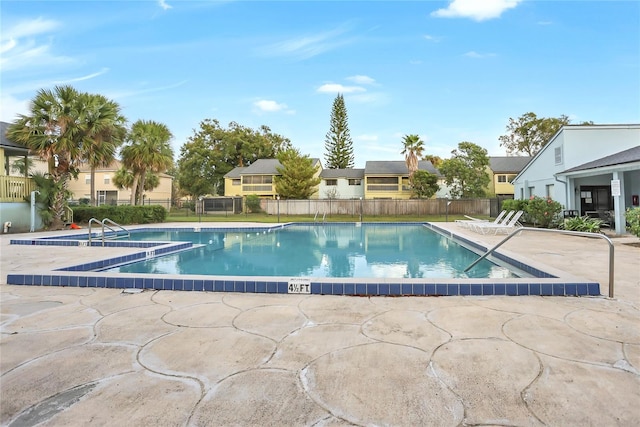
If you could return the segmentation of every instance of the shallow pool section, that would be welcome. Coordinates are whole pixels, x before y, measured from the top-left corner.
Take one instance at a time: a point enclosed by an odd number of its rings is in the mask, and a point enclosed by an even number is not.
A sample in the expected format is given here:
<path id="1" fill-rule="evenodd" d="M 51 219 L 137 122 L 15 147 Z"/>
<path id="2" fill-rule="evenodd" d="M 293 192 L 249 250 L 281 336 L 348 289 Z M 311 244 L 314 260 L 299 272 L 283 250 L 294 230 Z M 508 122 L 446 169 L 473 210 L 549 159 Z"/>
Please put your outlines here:
<path id="1" fill-rule="evenodd" d="M 133 248 L 133 253 L 118 257 L 91 257 L 91 261 L 53 271 L 7 274 L 7 284 L 24 285 L 122 288 L 193 291 L 270 293 L 300 293 L 367 296 L 390 295 L 442 296 L 447 295 L 533 295 L 566 296 L 600 295 L 599 284 L 580 280 L 564 280 L 499 252 L 470 271 L 469 276 L 460 272 L 488 248 L 443 229 L 432 223 L 348 224 L 294 224 L 258 227 L 219 228 L 181 227 L 148 227 L 131 230 L 131 240 L 106 239 L 104 246 Z M 11 244 L 21 245 L 72 246 L 102 246 L 101 236 L 94 235 L 90 244 L 85 232 L 54 238 L 12 239 Z"/>
<path id="2" fill-rule="evenodd" d="M 146 273 L 223 276 L 275 276 L 323 278 L 514 278 L 519 276 L 508 268 L 485 260 L 468 273 L 463 272 L 464 268 L 477 259 L 478 255 L 454 241 L 418 224 L 392 225 L 391 224 L 358 224 L 294 225 L 274 230 L 240 231 L 174 231 L 137 233 L 133 236 L 136 240 L 173 241 L 191 242 L 196 245 L 193 249 L 124 265 L 106 270 L 121 273 Z"/>

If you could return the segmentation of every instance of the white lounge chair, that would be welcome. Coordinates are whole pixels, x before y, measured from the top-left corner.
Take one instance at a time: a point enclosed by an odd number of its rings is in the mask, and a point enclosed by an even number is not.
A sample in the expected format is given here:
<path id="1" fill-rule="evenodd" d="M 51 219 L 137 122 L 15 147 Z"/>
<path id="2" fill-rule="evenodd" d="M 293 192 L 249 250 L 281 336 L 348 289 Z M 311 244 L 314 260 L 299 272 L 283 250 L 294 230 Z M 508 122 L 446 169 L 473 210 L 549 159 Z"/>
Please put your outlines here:
<path id="1" fill-rule="evenodd" d="M 475 218 L 465 215 L 465 217 L 469 219 L 465 220 L 455 220 L 456 223 L 464 228 L 470 228 L 471 224 L 476 223 L 491 223 L 498 224 L 503 218 L 508 211 L 504 210 L 492 221 L 481 219 Z M 514 211 L 511 211 L 513 215 Z"/>
<path id="2" fill-rule="evenodd" d="M 506 234 L 514 229 L 522 226 L 518 221 L 523 214 L 523 211 L 519 210 L 510 219 L 504 220 L 499 224 L 481 224 L 475 224 L 473 230 L 480 233 L 485 234 L 492 232 L 496 234 L 504 232 Z"/>

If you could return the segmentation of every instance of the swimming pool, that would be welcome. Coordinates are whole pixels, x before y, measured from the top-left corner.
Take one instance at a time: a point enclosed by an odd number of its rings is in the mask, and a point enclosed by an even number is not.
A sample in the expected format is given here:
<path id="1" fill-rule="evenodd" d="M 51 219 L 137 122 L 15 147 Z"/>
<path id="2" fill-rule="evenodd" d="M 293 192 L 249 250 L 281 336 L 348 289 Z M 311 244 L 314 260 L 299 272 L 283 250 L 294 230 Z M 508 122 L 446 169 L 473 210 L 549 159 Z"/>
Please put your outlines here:
<path id="1" fill-rule="evenodd" d="M 210 226 L 206 228 L 186 224 L 177 226 L 162 225 L 137 228 L 131 226 L 132 240 L 105 240 L 104 247 L 127 248 L 125 255 L 109 257 L 93 250 L 90 257 L 82 255 L 83 249 L 77 249 L 84 262 L 50 271 L 18 272 L 7 275 L 7 284 L 22 285 L 91 287 L 224 292 L 277 293 L 301 293 L 368 296 L 389 295 L 443 296 L 448 295 L 550 295 L 565 296 L 600 295 L 599 284 L 578 278 L 562 279 L 544 270 L 544 266 L 535 266 L 498 251 L 490 258 L 503 266 L 507 264 L 519 273 L 506 278 L 493 262 L 486 267 L 487 274 L 481 277 L 464 276 L 458 273 L 450 277 L 436 277 L 428 267 L 416 267 L 409 259 L 394 264 L 393 270 L 403 271 L 398 277 L 385 277 L 386 273 L 371 277 L 340 276 L 336 277 L 310 276 L 312 269 L 298 276 L 278 272 L 274 274 L 250 276 L 244 271 L 229 271 L 227 275 L 212 275 L 184 273 L 180 261 L 167 261 L 178 267 L 170 273 L 148 272 L 118 272 L 106 270 L 140 261 L 164 262 L 161 256 L 178 254 L 182 251 L 192 251 L 209 246 L 217 248 L 232 244 L 227 235 L 217 242 L 206 233 L 235 233 L 247 240 L 262 239 L 270 242 L 252 249 L 257 252 L 247 252 L 244 245 L 240 245 L 242 257 L 275 259 L 275 248 L 282 248 L 284 241 L 265 239 L 268 235 L 277 236 L 279 231 L 302 224 L 269 225 L 247 224 L 231 228 Z M 436 246 L 435 253 L 445 253 L 455 242 L 470 250 L 458 256 L 474 260 L 488 249 L 481 242 L 470 240 L 434 223 L 377 224 L 377 226 L 390 225 L 389 230 L 378 229 L 363 242 L 363 247 L 372 250 L 364 255 L 373 259 L 378 255 L 376 247 L 384 241 L 395 241 L 392 255 L 407 244 L 404 239 L 393 237 L 398 227 L 423 227 L 446 237 Z M 353 269 L 350 262 L 332 262 L 328 255 L 319 270 L 330 268 L 341 271 L 355 270 L 356 261 L 363 256 L 359 249 L 360 241 L 348 238 L 332 238 L 328 232 L 333 224 L 306 224 L 307 233 L 317 233 L 331 252 L 336 247 L 345 246 L 354 252 Z M 35 238 L 11 239 L 10 245 L 76 246 L 103 246 L 100 238 L 88 243 L 86 230 L 66 236 Z M 145 232 L 181 233 L 186 230 L 193 232 L 199 241 L 170 241 L 142 240 Z M 286 259 L 306 253 L 316 257 L 313 251 L 295 246 L 296 250 L 278 258 Z M 368 224 L 350 223 L 351 234 L 367 230 Z M 419 247 L 413 254 L 427 259 L 430 255 Z"/>
<path id="2" fill-rule="evenodd" d="M 359 278 L 512 278 L 526 275 L 485 260 L 467 274 L 463 272 L 464 268 L 477 259 L 478 255 L 458 243 L 439 234 L 419 224 L 386 224 L 299 224 L 273 230 L 269 229 L 250 231 L 218 231 L 214 230 L 188 231 L 159 231 L 134 233 L 131 239 L 145 241 L 176 241 L 191 242 L 196 245 L 192 249 L 123 265 L 105 270 L 120 273 L 147 273 L 226 276 L 230 275 L 255 276 L 265 276 Z"/>

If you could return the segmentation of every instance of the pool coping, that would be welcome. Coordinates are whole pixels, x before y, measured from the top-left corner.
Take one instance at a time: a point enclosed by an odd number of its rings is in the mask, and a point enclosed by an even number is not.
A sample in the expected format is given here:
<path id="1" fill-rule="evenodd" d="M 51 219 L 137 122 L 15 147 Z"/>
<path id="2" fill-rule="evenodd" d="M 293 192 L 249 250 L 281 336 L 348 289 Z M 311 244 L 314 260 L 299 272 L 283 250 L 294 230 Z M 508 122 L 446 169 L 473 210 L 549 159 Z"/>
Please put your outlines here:
<path id="1" fill-rule="evenodd" d="M 119 273 L 88 271 L 188 249 L 194 245 L 190 242 L 152 242 L 105 240 L 105 247 L 141 248 L 145 250 L 124 256 L 108 258 L 41 273 L 11 273 L 7 275 L 7 283 L 15 285 L 93 287 L 127 289 L 175 290 L 186 291 L 262 293 L 291 293 L 363 296 L 460 296 L 468 295 L 485 296 L 497 295 L 514 296 L 526 295 L 547 296 L 600 296 L 600 284 L 589 280 L 566 275 L 547 266 L 542 266 L 504 250 L 495 253 L 492 257 L 534 276 L 526 278 L 493 279 L 332 278 L 260 276 L 215 276 L 136 273 Z M 258 231 L 271 230 L 296 225 L 325 225 L 322 223 L 288 223 L 282 224 L 246 227 L 204 227 L 200 226 L 178 227 L 160 227 L 156 226 L 131 228 L 130 231 L 180 230 L 207 231 Z M 65 237 L 81 235 L 74 233 L 66 236 L 45 237 L 26 239 L 11 239 L 10 244 L 56 246 L 88 246 L 88 241 L 64 240 Z M 423 225 L 480 253 L 488 251 L 486 246 L 428 222 L 394 223 L 376 223 L 370 224 Z M 93 240 L 91 246 L 102 246 L 102 240 Z M 309 286 L 297 287 L 291 285 L 301 283 Z"/>

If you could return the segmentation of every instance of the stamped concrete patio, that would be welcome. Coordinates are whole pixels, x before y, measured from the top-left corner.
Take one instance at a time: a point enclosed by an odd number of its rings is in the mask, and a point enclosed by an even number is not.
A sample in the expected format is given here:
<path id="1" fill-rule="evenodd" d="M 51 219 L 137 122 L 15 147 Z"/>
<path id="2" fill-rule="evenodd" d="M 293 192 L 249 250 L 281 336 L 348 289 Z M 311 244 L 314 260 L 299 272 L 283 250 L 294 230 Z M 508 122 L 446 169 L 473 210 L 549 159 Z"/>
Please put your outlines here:
<path id="1" fill-rule="evenodd" d="M 134 426 L 275 425 L 431 425 L 435 426 L 486 425 L 533 426 L 557 425 L 640 426 L 640 248 L 627 245 L 639 239 L 626 237 L 615 238 L 615 297 L 604 297 L 353 297 L 153 291 L 129 293 L 114 289 L 41 287 L 0 285 L 0 423 L 4 425 L 123 425 Z M 531 233 L 516 237 L 503 246 L 505 252 L 571 275 L 600 281 L 602 295 L 608 295 L 608 247 L 604 241 L 567 236 Z M 1 263 L 0 283 L 6 283 L 6 273 L 52 269 L 130 252 L 136 249 L 27 246 L 9 246 L 7 235 L 0 237 Z M 497 243 L 502 237 L 478 235 L 450 224 L 440 224 L 479 242 Z"/>

